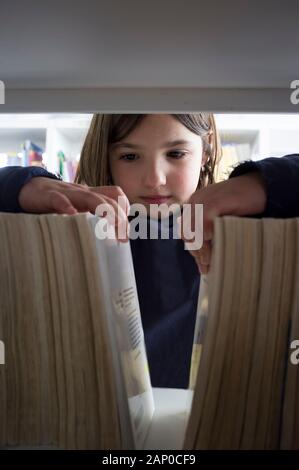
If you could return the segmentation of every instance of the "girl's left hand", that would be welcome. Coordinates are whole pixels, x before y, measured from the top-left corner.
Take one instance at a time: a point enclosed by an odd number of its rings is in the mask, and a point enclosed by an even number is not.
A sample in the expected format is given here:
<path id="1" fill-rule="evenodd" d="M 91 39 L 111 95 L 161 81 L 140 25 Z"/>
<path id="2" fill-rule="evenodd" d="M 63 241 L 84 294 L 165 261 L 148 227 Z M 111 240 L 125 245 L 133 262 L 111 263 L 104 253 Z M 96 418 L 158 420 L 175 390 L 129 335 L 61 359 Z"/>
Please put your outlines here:
<path id="1" fill-rule="evenodd" d="M 264 180 L 259 172 L 253 172 L 241 176 L 235 177 L 219 183 L 213 184 L 198 190 L 193 194 L 187 203 L 191 204 L 191 229 L 194 233 L 195 222 L 194 215 L 194 209 L 196 204 L 203 204 L 203 244 L 200 250 L 190 250 L 190 253 L 195 259 L 201 274 L 206 274 L 209 270 L 212 250 L 213 228 L 214 217 L 228 215 L 244 216 L 258 214 L 264 212 L 266 205 L 266 190 Z M 187 242 L 182 233 L 179 235 Z M 184 212 L 183 210 L 182 220 L 183 225 Z"/>

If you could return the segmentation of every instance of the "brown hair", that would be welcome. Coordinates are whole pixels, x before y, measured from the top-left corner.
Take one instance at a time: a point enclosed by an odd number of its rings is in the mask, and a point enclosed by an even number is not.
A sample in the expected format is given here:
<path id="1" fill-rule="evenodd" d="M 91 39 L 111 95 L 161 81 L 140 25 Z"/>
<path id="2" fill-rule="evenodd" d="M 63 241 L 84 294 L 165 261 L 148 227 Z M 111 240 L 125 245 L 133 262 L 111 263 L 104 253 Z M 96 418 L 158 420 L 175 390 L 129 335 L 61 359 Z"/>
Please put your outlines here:
<path id="1" fill-rule="evenodd" d="M 147 115 L 145 114 L 95 114 L 92 119 L 91 124 L 84 143 L 75 179 L 75 183 L 84 183 L 90 186 L 104 186 L 113 184 L 109 164 L 109 146 L 125 138 Z M 195 114 L 171 114 L 175 118 L 187 128 L 202 138 L 204 155 L 203 166 L 200 175 L 198 187 L 204 187 L 214 182 L 214 175 L 215 167 L 221 157 L 221 146 L 213 115 L 209 113 L 197 113 Z"/>

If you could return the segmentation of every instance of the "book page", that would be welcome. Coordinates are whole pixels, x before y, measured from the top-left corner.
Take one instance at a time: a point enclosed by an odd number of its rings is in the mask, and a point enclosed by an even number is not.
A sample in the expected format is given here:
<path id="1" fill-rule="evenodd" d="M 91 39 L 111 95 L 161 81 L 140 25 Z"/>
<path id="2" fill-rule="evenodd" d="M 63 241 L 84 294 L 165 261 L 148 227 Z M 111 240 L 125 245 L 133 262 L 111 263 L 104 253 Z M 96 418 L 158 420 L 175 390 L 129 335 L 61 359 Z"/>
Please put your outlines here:
<path id="1" fill-rule="evenodd" d="M 200 362 L 204 334 L 206 329 L 206 325 L 208 310 L 208 279 L 206 275 L 201 275 L 199 292 L 197 308 L 197 313 L 194 333 L 194 337 L 191 360 L 190 372 L 189 385 L 189 389 L 194 390 L 196 382 L 197 374 Z"/>
<path id="2" fill-rule="evenodd" d="M 154 412 L 154 401 L 149 372 L 139 305 L 130 245 L 129 242 L 123 243 L 109 239 L 102 240 L 95 238 L 100 262 L 100 271 L 105 293 L 105 303 L 110 322 L 110 330 L 117 353 L 118 366 L 122 375 L 128 401 L 130 419 L 135 449 L 142 449 Z M 90 217 L 90 222 L 93 230 L 98 230 L 97 217 Z"/>
<path id="3" fill-rule="evenodd" d="M 118 449 L 122 446 L 116 382 L 113 367 L 113 361 L 103 301 L 104 296 L 98 266 L 98 259 L 94 237 L 85 214 L 66 216 L 51 214 L 38 217 L 43 229 L 46 246 L 49 280 L 51 287 L 52 325 L 53 329 L 54 351 L 57 381 L 57 395 L 55 402 L 59 427 L 55 425 L 56 433 L 59 429 L 58 440 L 59 447 L 71 449 Z"/>
<path id="4" fill-rule="evenodd" d="M 296 368 L 289 364 L 286 377 L 286 363 L 289 359 L 289 328 L 292 315 L 298 315 L 296 264 L 298 257 L 296 230 L 293 220 L 261 219 L 230 217 L 221 217 L 214 220 L 215 231 L 213 253 L 208 288 L 209 310 L 200 363 L 191 411 L 184 444 L 186 449 L 231 449 L 255 450 L 260 449 L 297 448 L 296 407 L 298 384 Z"/>

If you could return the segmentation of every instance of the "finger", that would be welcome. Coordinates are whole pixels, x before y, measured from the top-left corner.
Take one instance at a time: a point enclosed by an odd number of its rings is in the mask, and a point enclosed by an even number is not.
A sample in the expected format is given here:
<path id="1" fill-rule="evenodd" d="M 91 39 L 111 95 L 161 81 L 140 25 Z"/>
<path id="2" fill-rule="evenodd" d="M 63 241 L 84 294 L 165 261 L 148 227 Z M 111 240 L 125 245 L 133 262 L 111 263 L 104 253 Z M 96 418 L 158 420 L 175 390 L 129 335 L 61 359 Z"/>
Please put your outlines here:
<path id="1" fill-rule="evenodd" d="M 104 205 L 104 209 L 107 208 L 109 213 L 107 218 L 109 222 L 115 225 L 116 236 L 119 241 L 123 242 L 127 242 L 128 238 L 129 222 L 126 214 L 122 208 L 115 200 L 110 198 L 106 196 L 102 196 L 105 202 Z M 95 213 L 99 213 L 98 208 L 97 208 Z"/>
<path id="2" fill-rule="evenodd" d="M 199 249 L 198 244 L 202 242 L 200 241 L 205 239 L 204 229 L 203 204 L 188 203 L 184 205 L 182 216 L 178 218 L 179 226 L 179 236 L 186 242 L 193 242 L 196 240 L 197 249 Z"/>
<path id="3" fill-rule="evenodd" d="M 203 209 L 203 238 L 205 241 L 210 240 L 208 241 L 212 240 L 213 236 L 214 228 L 214 218 L 218 215 L 213 212 L 210 210 L 208 205 L 205 205 Z"/>
<path id="4" fill-rule="evenodd" d="M 196 256 L 194 253 L 195 252 L 189 252 L 193 257 L 195 261 L 199 271 L 202 274 L 206 274 L 206 272 L 205 272 L 207 268 L 207 267 L 201 264 L 200 259 L 198 255 L 198 251 Z"/>
<path id="5" fill-rule="evenodd" d="M 120 205 L 127 216 L 129 215 L 130 204 L 128 199 L 124 192 L 123 191 L 119 186 L 97 186 L 99 187 L 94 187 L 90 188 L 90 190 L 113 199 Z"/>
<path id="6" fill-rule="evenodd" d="M 122 187 L 116 186 L 96 186 L 94 187 L 93 187 L 88 188 L 92 191 L 94 191 L 104 195 L 108 197 L 110 197 L 116 200 L 118 196 L 125 196 L 125 194 L 121 188 Z"/>
<path id="7" fill-rule="evenodd" d="M 206 265 L 210 265 L 211 257 L 211 242 L 209 241 L 205 241 L 203 244 L 202 248 L 199 251 L 199 253 L 198 257 L 200 261 L 201 265 L 208 266 Z"/>
<path id="8" fill-rule="evenodd" d="M 105 197 L 98 194 L 92 192 L 87 188 L 70 188 L 63 192 L 66 195 L 78 212 L 90 212 L 94 214 L 96 209 L 99 204 L 106 202 Z"/>
<path id="9" fill-rule="evenodd" d="M 200 263 L 198 263 L 198 267 L 201 274 L 203 275 L 208 274 L 210 266 L 211 265 L 203 265 Z"/>
<path id="10" fill-rule="evenodd" d="M 108 221 L 116 227 L 116 235 L 119 241 L 127 241 L 128 239 L 127 233 L 128 229 L 128 220 L 125 212 L 119 204 L 113 199 L 103 195 L 103 194 L 95 191 L 91 191 L 90 188 L 81 188 L 77 186 L 68 189 L 66 193 L 69 199 L 78 212 L 90 212 L 94 214 L 97 212 L 101 216 L 107 216 Z M 104 208 L 100 208 L 103 203 Z"/>
<path id="11" fill-rule="evenodd" d="M 88 211 L 95 214 L 98 206 L 102 204 L 108 204 L 113 207 L 115 217 L 117 224 L 119 220 L 124 221 L 126 220 L 126 213 L 122 206 L 117 203 L 114 199 L 104 195 L 102 192 L 95 191 L 95 188 L 88 188 L 88 190 L 84 189 L 72 188 L 67 192 L 69 198 L 76 209 L 81 212 L 84 211 Z"/>
<path id="12" fill-rule="evenodd" d="M 57 191 L 49 191 L 48 194 L 48 208 L 50 213 L 52 211 L 61 214 L 65 214 L 72 215 L 77 213 L 77 211 L 68 198 L 68 197 L 61 193 Z"/>
<path id="13" fill-rule="evenodd" d="M 97 207 L 101 204 L 105 204 L 105 207 L 109 206 L 110 212 L 112 211 L 115 216 L 116 234 L 119 241 L 123 242 L 128 241 L 127 232 L 126 228 L 128 224 L 127 216 L 114 200 L 107 197 L 102 196 L 76 190 L 77 191 L 71 193 L 73 201 L 71 201 L 66 195 L 56 191 L 49 191 L 48 194 L 49 199 L 48 204 L 49 210 L 61 214 L 65 214 L 72 215 L 84 211 L 88 211 L 95 212 Z M 126 224 L 125 228 L 120 229 L 122 224 Z M 122 237 L 118 237 L 118 233 L 121 233 Z M 73 203 L 77 205 L 77 209 L 73 204 Z"/>
<path id="14" fill-rule="evenodd" d="M 115 234 L 117 239 L 121 242 L 127 242 L 128 240 L 129 222 L 127 216 L 120 205 L 113 199 L 106 196 L 96 194 L 97 198 L 100 198 L 100 202 L 95 210 L 95 214 L 101 217 L 107 218 L 109 224 L 111 224 L 115 229 Z"/>
<path id="15" fill-rule="evenodd" d="M 196 229 L 196 220 L 200 221 L 202 216 L 202 228 L 203 240 L 211 240 L 213 236 L 214 226 L 214 218 L 219 215 L 219 211 L 211 199 L 206 196 L 207 188 L 205 188 L 196 191 L 190 198 L 184 206 L 182 214 L 183 225 L 185 222 L 187 229 L 189 225 L 190 227 L 189 231 L 193 234 Z M 197 216 L 200 219 L 196 219 Z"/>
<path id="16" fill-rule="evenodd" d="M 210 241 L 206 241 L 200 250 L 190 250 L 189 252 L 194 258 L 199 269 L 202 274 L 206 274 L 209 270 L 211 259 L 212 248 L 211 243 Z M 185 245 L 188 246 L 188 244 Z"/>

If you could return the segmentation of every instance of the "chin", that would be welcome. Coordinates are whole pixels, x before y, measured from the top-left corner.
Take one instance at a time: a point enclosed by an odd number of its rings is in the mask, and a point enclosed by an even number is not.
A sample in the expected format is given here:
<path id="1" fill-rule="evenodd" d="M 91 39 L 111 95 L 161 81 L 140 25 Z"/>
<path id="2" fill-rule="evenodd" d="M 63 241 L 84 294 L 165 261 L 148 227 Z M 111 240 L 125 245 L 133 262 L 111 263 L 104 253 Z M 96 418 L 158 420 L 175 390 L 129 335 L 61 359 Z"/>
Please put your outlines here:
<path id="1" fill-rule="evenodd" d="M 146 212 L 143 214 L 149 216 L 154 219 L 162 218 L 166 218 L 169 217 L 170 213 L 168 208 L 172 205 L 176 205 L 177 207 L 177 212 L 180 212 L 183 202 L 177 199 L 173 198 L 172 198 L 168 200 L 170 201 L 165 202 L 162 204 L 156 204 L 145 202 L 144 200 L 140 199 L 134 200 L 130 200 L 130 205 L 137 204 L 142 205 L 145 209 Z M 175 213 L 175 211 L 171 211 L 171 214 Z M 135 213 L 135 209 L 134 207 L 134 211 Z"/>
<path id="2" fill-rule="evenodd" d="M 151 208 L 148 204 L 147 207 L 147 213 L 151 218 L 156 219 L 160 218 L 162 219 L 169 218 L 170 215 L 180 212 L 180 207 L 181 207 L 180 203 L 172 201 L 172 203 L 162 205 L 158 206 L 151 205 Z M 176 211 L 169 211 L 169 206 L 173 205 L 171 204 L 176 204 L 178 207 Z"/>

